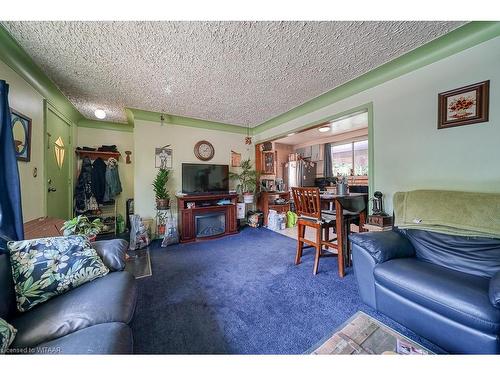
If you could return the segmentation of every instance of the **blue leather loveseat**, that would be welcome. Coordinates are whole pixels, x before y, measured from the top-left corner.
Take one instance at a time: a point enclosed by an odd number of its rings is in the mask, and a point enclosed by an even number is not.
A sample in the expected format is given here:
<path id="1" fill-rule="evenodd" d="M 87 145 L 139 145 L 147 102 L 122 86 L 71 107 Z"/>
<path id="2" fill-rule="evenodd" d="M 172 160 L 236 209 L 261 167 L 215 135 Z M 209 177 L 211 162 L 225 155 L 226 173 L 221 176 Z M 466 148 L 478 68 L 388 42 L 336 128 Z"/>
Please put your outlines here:
<path id="1" fill-rule="evenodd" d="M 414 229 L 394 230 L 387 232 L 376 232 L 356 234 L 350 236 L 354 269 L 362 299 L 366 304 L 388 316 L 451 353 L 500 353 L 500 240 L 476 237 L 467 237 L 450 235 Z"/>
<path id="2" fill-rule="evenodd" d="M 134 277 L 124 269 L 125 265 L 124 258 L 128 243 L 123 240 L 96 241 L 93 246 L 111 272 L 105 276 L 94 280 L 36 306 L 27 312 L 19 313 L 16 308 L 16 302 L 9 258 L 8 254 L 0 254 L 0 317 L 15 327 L 18 331 L 14 341 L 10 347 L 9 353 L 30 354 L 125 354 L 133 352 L 133 337 L 129 326 L 134 314 L 136 303 L 136 287 Z"/>

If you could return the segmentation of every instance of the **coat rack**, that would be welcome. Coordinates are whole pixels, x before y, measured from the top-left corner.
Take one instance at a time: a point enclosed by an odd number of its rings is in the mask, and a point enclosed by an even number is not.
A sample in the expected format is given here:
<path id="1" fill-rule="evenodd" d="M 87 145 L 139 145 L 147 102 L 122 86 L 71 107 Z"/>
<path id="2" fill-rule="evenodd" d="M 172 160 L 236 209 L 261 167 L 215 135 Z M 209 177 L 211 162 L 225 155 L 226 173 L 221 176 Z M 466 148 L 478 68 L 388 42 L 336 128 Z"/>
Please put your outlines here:
<path id="1" fill-rule="evenodd" d="M 74 151 L 79 157 L 83 159 L 83 158 L 88 157 L 92 160 L 99 158 L 104 159 L 102 160 L 107 160 L 112 157 L 119 161 L 121 154 L 120 152 L 110 152 L 98 151 L 78 150 L 78 149 Z"/>

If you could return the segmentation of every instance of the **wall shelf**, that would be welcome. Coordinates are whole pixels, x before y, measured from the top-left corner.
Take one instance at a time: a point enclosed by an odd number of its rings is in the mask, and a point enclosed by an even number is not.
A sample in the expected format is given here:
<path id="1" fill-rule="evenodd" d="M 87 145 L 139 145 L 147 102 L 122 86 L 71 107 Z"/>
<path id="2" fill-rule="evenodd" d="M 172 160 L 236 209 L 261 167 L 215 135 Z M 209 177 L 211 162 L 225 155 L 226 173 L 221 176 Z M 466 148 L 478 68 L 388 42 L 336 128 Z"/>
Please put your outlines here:
<path id="1" fill-rule="evenodd" d="M 82 150 L 76 149 L 75 152 L 80 158 L 88 157 L 92 160 L 94 160 L 98 158 L 100 158 L 104 160 L 108 160 L 110 158 L 115 158 L 118 162 L 121 156 L 120 152 L 114 152 L 94 151 Z"/>

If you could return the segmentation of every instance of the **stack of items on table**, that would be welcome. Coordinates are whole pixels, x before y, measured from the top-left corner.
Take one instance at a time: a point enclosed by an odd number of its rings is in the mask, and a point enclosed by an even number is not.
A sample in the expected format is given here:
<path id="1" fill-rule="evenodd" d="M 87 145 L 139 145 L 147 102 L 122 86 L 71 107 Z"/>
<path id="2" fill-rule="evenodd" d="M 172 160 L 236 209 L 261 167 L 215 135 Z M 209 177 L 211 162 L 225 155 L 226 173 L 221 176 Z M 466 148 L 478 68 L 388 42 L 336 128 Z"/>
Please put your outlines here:
<path id="1" fill-rule="evenodd" d="M 122 188 L 118 170 L 118 162 L 115 158 L 111 157 L 105 161 L 99 157 L 93 161 L 87 156 L 82 159 L 82 163 L 75 190 L 75 212 L 78 214 L 90 213 L 95 215 L 100 213 L 100 205 L 114 203 L 115 197 L 122 192 Z M 116 146 L 100 146 L 97 151 L 108 152 L 117 152 Z M 88 147 L 80 147 L 76 149 L 87 151 L 96 151 L 96 149 Z M 115 218 L 109 218 L 108 224 L 105 217 L 104 221 L 105 225 L 114 223 Z"/>

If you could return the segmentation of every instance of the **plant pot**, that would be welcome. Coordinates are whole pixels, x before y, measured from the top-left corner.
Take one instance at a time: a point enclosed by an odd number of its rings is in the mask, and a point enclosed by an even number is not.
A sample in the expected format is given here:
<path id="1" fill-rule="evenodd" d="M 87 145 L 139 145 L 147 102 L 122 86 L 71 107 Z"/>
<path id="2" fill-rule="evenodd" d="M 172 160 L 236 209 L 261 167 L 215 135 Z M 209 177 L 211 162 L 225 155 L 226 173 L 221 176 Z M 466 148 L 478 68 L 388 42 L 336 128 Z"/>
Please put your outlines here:
<path id="1" fill-rule="evenodd" d="M 244 203 L 250 204 L 253 203 L 254 199 L 254 197 L 253 193 L 244 193 L 243 195 L 243 199 Z"/>
<path id="2" fill-rule="evenodd" d="M 170 199 L 168 198 L 166 199 L 156 199 L 156 208 L 159 210 L 164 210 L 169 208 Z"/>

